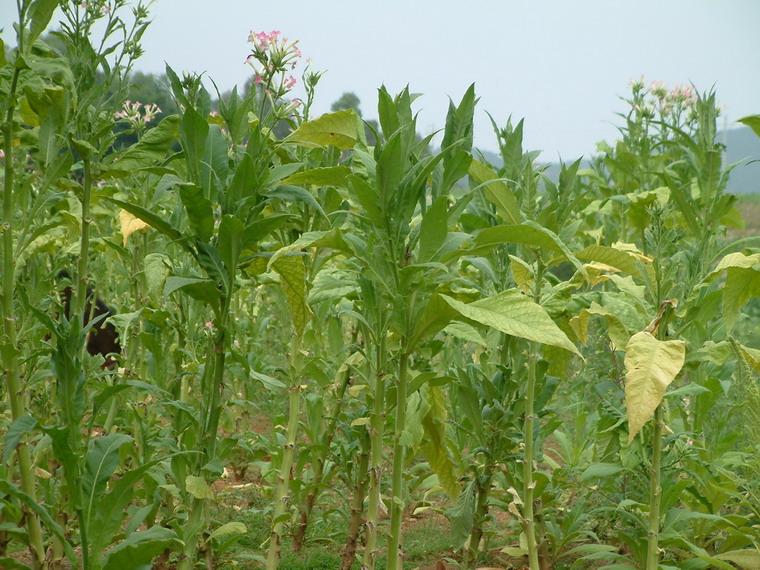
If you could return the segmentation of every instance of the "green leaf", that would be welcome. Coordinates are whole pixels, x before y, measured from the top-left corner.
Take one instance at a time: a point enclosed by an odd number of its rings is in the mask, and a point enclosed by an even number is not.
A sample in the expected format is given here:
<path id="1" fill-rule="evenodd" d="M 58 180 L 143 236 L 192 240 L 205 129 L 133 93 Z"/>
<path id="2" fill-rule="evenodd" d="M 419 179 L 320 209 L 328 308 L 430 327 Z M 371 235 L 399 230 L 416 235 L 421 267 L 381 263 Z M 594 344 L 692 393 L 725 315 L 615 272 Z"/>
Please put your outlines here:
<path id="1" fill-rule="evenodd" d="M 349 149 L 353 147 L 359 138 L 358 125 L 358 117 L 352 109 L 347 109 L 323 115 L 313 120 L 304 123 L 283 141 L 308 146 L 326 146 L 331 145 L 341 149 Z"/>
<path id="2" fill-rule="evenodd" d="M 190 225 L 197 237 L 204 242 L 209 242 L 213 234 L 214 228 L 214 217 L 211 201 L 204 196 L 204 192 L 202 188 L 195 186 L 189 186 L 185 185 L 180 187 L 180 196 L 183 204 L 187 212 Z"/>
<path id="3" fill-rule="evenodd" d="M 166 280 L 170 275 L 172 268 L 171 260 L 167 255 L 160 253 L 150 253 L 145 256 L 143 262 L 144 272 L 148 293 L 155 297 L 161 294 L 164 288 Z"/>
<path id="4" fill-rule="evenodd" d="M 515 196 L 509 188 L 506 183 L 501 180 L 495 180 L 499 177 L 494 170 L 488 165 L 480 161 L 473 159 L 470 164 L 468 173 L 471 179 L 479 186 L 483 185 L 483 193 L 487 200 L 494 205 L 499 216 L 506 222 L 512 224 L 520 224 L 522 217 L 520 211 L 519 205 Z"/>
<path id="5" fill-rule="evenodd" d="M 229 163 L 227 142 L 223 133 L 219 125 L 209 125 L 203 156 L 200 166 L 200 184 L 204 191 L 204 195 L 208 197 L 216 197 L 221 184 L 223 186 L 229 173 Z"/>
<path id="6" fill-rule="evenodd" d="M 30 432 L 37 426 L 37 420 L 28 415 L 18 417 L 8 428 L 5 437 L 2 460 L 4 464 L 7 464 L 19 443 L 25 434 Z"/>
<path id="7" fill-rule="evenodd" d="M 476 490 L 476 484 L 474 480 L 470 480 L 467 485 L 459 496 L 454 507 L 449 510 L 447 514 L 451 522 L 451 538 L 455 545 L 460 546 L 465 544 L 471 532 L 474 520 L 477 495 Z"/>
<path id="8" fill-rule="evenodd" d="M 679 373 L 684 364 L 686 347 L 685 342 L 680 340 L 661 341 L 645 330 L 632 336 L 626 345 L 624 362 L 626 370 L 625 383 L 625 398 L 626 410 L 629 426 L 629 442 L 633 440 L 646 422 L 653 417 L 656 409 L 660 405 L 668 387 Z"/>
<path id="9" fill-rule="evenodd" d="M 516 289 L 510 289 L 491 297 L 468 304 L 463 303 L 444 295 L 440 296 L 447 304 L 464 318 L 495 329 L 509 335 L 564 349 L 580 356 L 580 352 L 561 329 L 554 322 L 548 314 L 545 309 Z"/>
<path id="10" fill-rule="evenodd" d="M 550 230 L 532 221 L 526 221 L 519 224 L 509 224 L 491 227 L 480 231 L 476 237 L 472 253 L 483 251 L 508 243 L 520 244 L 532 248 L 560 255 L 580 270 L 585 273 L 581 263 L 558 236 Z"/>
<path id="11" fill-rule="evenodd" d="M 210 304 L 213 308 L 219 299 L 219 291 L 213 281 L 209 279 L 189 277 L 172 276 L 166 279 L 164 290 L 164 296 L 168 296 L 172 293 L 179 290 L 191 297 L 195 299 Z"/>
<path id="12" fill-rule="evenodd" d="M 105 172 L 125 175 L 130 174 L 139 169 L 162 163 L 178 138 L 179 132 L 179 116 L 171 115 L 162 120 L 159 124 L 145 132 L 138 142 L 121 152 L 111 155 L 104 166 Z"/>
<path id="13" fill-rule="evenodd" d="M 85 459 L 85 467 L 81 482 L 85 505 L 84 504 L 85 520 L 89 521 L 93 515 L 93 511 L 105 488 L 106 483 L 119 465 L 119 451 L 121 447 L 133 441 L 131 437 L 121 433 L 113 433 L 91 440 Z"/>
<path id="14" fill-rule="evenodd" d="M 168 549 L 175 550 L 181 548 L 183 544 L 174 531 L 158 526 L 154 526 L 147 530 L 135 532 L 130 535 L 124 540 L 106 552 L 102 560 L 103 570 L 114 570 L 137 569 L 150 564 L 154 558 Z"/>
<path id="15" fill-rule="evenodd" d="M 581 475 L 581 480 L 585 481 L 596 478 L 608 477 L 614 475 L 623 471 L 623 466 L 618 464 L 610 463 L 596 463 L 589 466 Z"/>
<path id="16" fill-rule="evenodd" d="M 306 269 L 302 255 L 286 255 L 277 259 L 271 266 L 280 276 L 282 288 L 284 292 L 289 306 L 292 323 L 297 337 L 302 338 L 310 312 L 306 300 Z"/>
<path id="17" fill-rule="evenodd" d="M 25 38 L 27 49 L 30 49 L 32 45 L 47 27 L 52 17 L 55 10 L 58 6 L 60 0 L 33 0 L 28 11 L 28 17 L 31 22 L 28 36 Z"/>
<path id="18" fill-rule="evenodd" d="M 760 549 L 747 548 L 745 549 L 734 550 L 715 555 L 714 557 L 720 560 L 728 561 L 736 565 L 743 570 L 760 570 Z M 760 129 L 760 116 L 758 116 L 758 129 Z M 760 131 L 758 131 L 758 135 L 760 136 Z"/>
<path id="19" fill-rule="evenodd" d="M 756 135 L 760 137 L 760 115 L 751 115 L 738 119 L 738 123 L 739 122 L 748 126 L 754 131 Z"/>
<path id="20" fill-rule="evenodd" d="M 448 220 L 448 199 L 444 196 L 440 196 L 426 211 L 422 219 L 420 231 L 419 246 L 419 257 L 418 261 L 422 263 L 432 260 L 443 244 L 447 236 L 448 230 L 447 224 Z"/>
<path id="21" fill-rule="evenodd" d="M 112 542 L 115 535 L 120 532 L 122 523 L 128 506 L 133 497 L 136 486 L 146 475 L 149 469 L 158 464 L 161 460 L 155 460 L 122 474 L 119 478 L 109 484 L 109 493 L 98 497 L 96 507 L 92 516 L 88 522 L 89 537 L 93 551 L 98 552 L 102 551 Z"/>
<path id="22" fill-rule="evenodd" d="M 237 216 L 226 214 L 222 218 L 219 228 L 219 252 L 229 274 L 230 280 L 234 281 L 238 263 L 243 243 L 244 224 Z"/>
<path id="23" fill-rule="evenodd" d="M 213 540 L 217 540 L 229 538 L 230 536 L 234 536 L 246 534 L 249 531 L 244 523 L 236 521 L 231 521 L 217 528 L 209 535 L 209 539 Z"/>
<path id="24" fill-rule="evenodd" d="M 284 226 L 288 223 L 299 218 L 290 214 L 273 214 L 256 220 L 245 227 L 243 235 L 243 247 L 249 247 L 253 246 L 258 242 L 276 230 Z"/>
<path id="25" fill-rule="evenodd" d="M 213 499 L 213 492 L 203 477 L 188 475 L 185 480 L 185 485 L 188 493 L 197 499 L 203 500 L 205 499 Z"/>
<path id="26" fill-rule="evenodd" d="M 333 166 L 329 167 L 323 167 L 315 168 L 298 172 L 283 179 L 281 183 L 285 185 L 305 185 L 328 186 L 335 186 L 344 187 L 351 172 L 350 168 L 343 166 Z"/>

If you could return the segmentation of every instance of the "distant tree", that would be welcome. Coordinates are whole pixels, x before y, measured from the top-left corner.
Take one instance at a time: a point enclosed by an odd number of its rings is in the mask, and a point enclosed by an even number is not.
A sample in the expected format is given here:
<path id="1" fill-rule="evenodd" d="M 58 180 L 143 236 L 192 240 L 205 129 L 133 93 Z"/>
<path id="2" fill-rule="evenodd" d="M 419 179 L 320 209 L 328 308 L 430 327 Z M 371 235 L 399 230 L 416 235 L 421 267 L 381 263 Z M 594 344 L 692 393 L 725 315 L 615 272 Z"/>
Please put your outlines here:
<path id="1" fill-rule="evenodd" d="M 163 116 L 172 114 L 176 112 L 176 105 L 171 93 L 166 75 L 162 74 L 143 73 L 138 71 L 131 74 L 129 81 L 129 86 L 127 98 L 132 101 L 137 101 L 145 105 L 152 104 L 158 105 L 161 110 L 161 112 L 157 118 L 158 121 Z"/>
<path id="2" fill-rule="evenodd" d="M 362 114 L 360 107 L 360 99 L 354 92 L 344 92 L 339 99 L 332 103 L 331 108 L 332 111 L 337 111 L 345 109 L 353 109 L 361 118 Z"/>

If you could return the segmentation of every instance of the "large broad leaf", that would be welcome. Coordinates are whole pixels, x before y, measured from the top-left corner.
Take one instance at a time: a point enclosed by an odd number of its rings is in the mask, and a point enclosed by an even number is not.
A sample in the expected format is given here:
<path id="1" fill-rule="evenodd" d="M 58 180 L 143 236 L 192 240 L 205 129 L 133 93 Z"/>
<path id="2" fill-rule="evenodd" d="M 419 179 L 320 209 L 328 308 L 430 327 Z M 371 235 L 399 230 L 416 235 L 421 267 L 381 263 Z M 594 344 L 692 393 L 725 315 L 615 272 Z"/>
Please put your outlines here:
<path id="1" fill-rule="evenodd" d="M 345 186 L 348 177 L 351 173 L 350 168 L 343 166 L 333 166 L 331 167 L 322 167 L 301 171 L 284 178 L 281 183 L 285 185 L 305 185 L 328 186 Z"/>
<path id="2" fill-rule="evenodd" d="M 499 216 L 506 222 L 512 224 L 519 224 L 521 221 L 521 215 L 518 202 L 516 198 L 505 182 L 501 180 L 497 180 L 498 177 L 495 171 L 488 165 L 477 160 L 473 159 L 470 164 L 468 173 L 471 179 L 478 185 L 483 187 L 483 192 L 486 199 L 494 205 Z"/>
<path id="3" fill-rule="evenodd" d="M 578 260 L 601 263 L 607 265 L 634 276 L 639 274 L 639 268 L 641 263 L 651 263 L 651 259 L 635 252 L 613 247 L 598 245 L 594 245 L 585 248 L 575 254 Z"/>
<path id="4" fill-rule="evenodd" d="M 148 253 L 143 260 L 144 266 L 144 273 L 147 289 L 150 295 L 156 297 L 162 293 L 166 280 L 170 275 L 172 268 L 171 259 L 166 255 L 162 253 Z"/>
<path id="5" fill-rule="evenodd" d="M 552 231 L 532 221 L 526 221 L 519 224 L 508 224 L 487 228 L 478 233 L 475 239 L 473 253 L 487 250 L 508 243 L 520 244 L 538 250 L 542 250 L 555 255 L 559 255 L 571 263 L 584 274 L 585 270 L 580 262 L 559 237 Z"/>
<path id="6" fill-rule="evenodd" d="M 183 544 L 174 531 L 158 526 L 154 526 L 147 530 L 132 533 L 127 539 L 118 544 L 108 551 L 103 558 L 102 563 L 103 570 L 122 570 L 130 568 L 139 568 L 149 565 L 154 558 L 168 549 L 175 550 L 181 548 Z"/>
<path id="7" fill-rule="evenodd" d="M 178 138 L 179 132 L 179 117 L 174 114 L 163 119 L 159 124 L 145 132 L 138 142 L 119 153 L 114 154 L 112 159 L 104 165 L 105 173 L 117 176 L 127 175 L 137 170 L 155 165 L 163 162 Z"/>
<path id="8" fill-rule="evenodd" d="M 324 146 L 331 145 L 341 149 L 351 149 L 357 141 L 359 136 L 358 124 L 358 118 L 353 110 L 347 109 L 323 115 L 313 120 L 304 123 L 284 140 L 284 141 L 309 146 Z"/>
<path id="9" fill-rule="evenodd" d="M 85 520 L 89 521 L 91 518 L 108 480 L 119 465 L 119 451 L 121 447 L 131 442 L 133 438 L 121 433 L 114 433 L 91 440 L 85 459 L 85 468 L 81 482 L 85 505 Z"/>
<path id="10" fill-rule="evenodd" d="M 715 558 L 733 563 L 743 570 L 760 570 L 760 549 L 753 548 L 734 550 L 715 555 Z M 758 117 L 758 134 L 760 137 L 760 117 Z"/>
<path id="11" fill-rule="evenodd" d="M 189 277 L 171 276 L 166 279 L 164 290 L 164 295 L 167 296 L 176 291 L 180 290 L 195 299 L 210 304 L 214 309 L 219 299 L 219 291 L 215 284 L 212 280 L 194 277 Z"/>
<path id="12" fill-rule="evenodd" d="M 302 255 L 287 255 L 277 259 L 271 266 L 280 276 L 281 285 L 286 297 L 290 311 L 293 325 L 297 336 L 302 337 L 310 312 L 306 300 L 306 269 Z"/>
<path id="13" fill-rule="evenodd" d="M 537 304 L 517 289 L 511 289 L 491 297 L 467 304 L 441 294 L 442 300 L 461 317 L 495 329 L 506 334 L 547 345 L 559 347 L 580 356 L 580 352 L 561 329 L 554 322 L 544 308 Z"/>
<path id="14" fill-rule="evenodd" d="M 625 399 L 629 430 L 629 442 L 633 440 L 646 422 L 654 416 L 655 411 L 662 401 L 667 388 L 679 373 L 684 364 L 686 347 L 685 342 L 678 340 L 661 341 L 648 332 L 642 331 L 632 336 L 626 345 L 624 362 L 626 370 L 625 385 Z"/>

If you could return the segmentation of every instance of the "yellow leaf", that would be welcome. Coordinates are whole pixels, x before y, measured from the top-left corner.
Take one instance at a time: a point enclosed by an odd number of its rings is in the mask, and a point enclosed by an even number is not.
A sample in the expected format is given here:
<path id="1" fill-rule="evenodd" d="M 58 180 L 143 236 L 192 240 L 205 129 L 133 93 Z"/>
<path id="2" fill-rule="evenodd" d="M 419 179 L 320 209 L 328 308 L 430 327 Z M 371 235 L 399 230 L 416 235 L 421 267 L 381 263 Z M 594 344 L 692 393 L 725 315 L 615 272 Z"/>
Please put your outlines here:
<path id="1" fill-rule="evenodd" d="M 686 342 L 678 340 L 660 341 L 649 332 L 643 331 L 632 335 L 626 346 L 625 365 L 626 370 L 625 385 L 625 401 L 629 427 L 629 442 L 633 440 L 646 422 L 654 416 L 655 411 L 660 404 L 668 387 L 682 369 L 685 359 Z"/>
<path id="2" fill-rule="evenodd" d="M 123 245 L 126 247 L 130 235 L 138 231 L 149 227 L 150 225 L 123 209 L 121 209 L 119 213 L 120 229 L 123 239 Z"/>

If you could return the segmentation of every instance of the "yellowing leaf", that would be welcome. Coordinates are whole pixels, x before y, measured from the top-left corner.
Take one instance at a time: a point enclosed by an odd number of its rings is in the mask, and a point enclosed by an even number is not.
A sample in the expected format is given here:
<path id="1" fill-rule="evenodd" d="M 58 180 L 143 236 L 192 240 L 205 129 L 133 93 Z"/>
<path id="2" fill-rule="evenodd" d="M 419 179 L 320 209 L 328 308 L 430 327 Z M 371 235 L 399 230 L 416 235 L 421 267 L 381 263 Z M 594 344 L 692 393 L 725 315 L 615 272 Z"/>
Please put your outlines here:
<path id="1" fill-rule="evenodd" d="M 668 387 L 679 373 L 685 361 L 685 342 L 678 340 L 660 341 L 649 332 L 643 331 L 632 336 L 626 345 L 625 366 L 626 370 L 625 385 L 625 397 L 626 409 L 629 426 L 629 443 L 633 439 L 647 421 L 652 418 L 663 398 Z"/>
<path id="2" fill-rule="evenodd" d="M 151 227 L 146 222 L 140 219 L 123 209 L 121 209 L 119 213 L 120 229 L 123 239 L 123 245 L 126 246 L 128 241 L 129 236 L 138 231 Z"/>
<path id="3" fill-rule="evenodd" d="M 561 329 L 554 322 L 544 308 L 539 305 L 516 289 L 510 289 L 491 297 L 468 304 L 463 303 L 447 296 L 441 295 L 442 299 L 453 309 L 465 318 L 495 329 L 506 334 L 522 338 L 543 344 L 555 346 L 567 350 L 580 356 L 580 352 Z"/>
<path id="4" fill-rule="evenodd" d="M 284 141 L 310 146 L 324 146 L 331 145 L 341 149 L 351 149 L 357 141 L 359 136 L 358 125 L 358 117 L 352 109 L 347 109 L 323 115 L 313 120 L 304 123 L 289 136 Z"/>
<path id="5" fill-rule="evenodd" d="M 530 293 L 533 286 L 533 270 L 529 264 L 518 257 L 510 255 L 510 267 L 513 278 L 517 286 L 525 293 Z"/>

